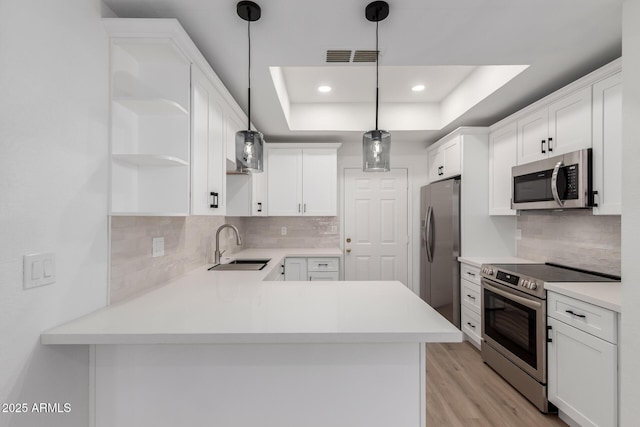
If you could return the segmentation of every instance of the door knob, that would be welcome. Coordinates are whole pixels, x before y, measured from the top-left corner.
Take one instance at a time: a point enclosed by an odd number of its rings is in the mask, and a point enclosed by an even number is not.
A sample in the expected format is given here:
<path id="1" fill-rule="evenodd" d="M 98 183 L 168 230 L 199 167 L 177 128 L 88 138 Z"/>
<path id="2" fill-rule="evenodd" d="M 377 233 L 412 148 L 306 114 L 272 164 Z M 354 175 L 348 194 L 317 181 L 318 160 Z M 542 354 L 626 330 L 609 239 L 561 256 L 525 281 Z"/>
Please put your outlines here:
<path id="1" fill-rule="evenodd" d="M 352 242 L 351 241 L 351 238 L 347 238 L 346 241 L 348 243 Z"/>
<path id="2" fill-rule="evenodd" d="M 349 249 L 346 249 L 347 254 L 348 253 L 352 252 L 351 251 L 350 247 Z"/>

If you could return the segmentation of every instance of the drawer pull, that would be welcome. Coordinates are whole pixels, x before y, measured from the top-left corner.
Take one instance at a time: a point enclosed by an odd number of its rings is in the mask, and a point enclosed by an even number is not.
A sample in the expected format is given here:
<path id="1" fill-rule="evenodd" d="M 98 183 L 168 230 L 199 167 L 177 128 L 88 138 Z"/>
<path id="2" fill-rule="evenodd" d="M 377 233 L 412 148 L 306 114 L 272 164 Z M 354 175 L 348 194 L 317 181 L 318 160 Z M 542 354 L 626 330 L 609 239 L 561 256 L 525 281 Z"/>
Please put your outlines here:
<path id="1" fill-rule="evenodd" d="M 328 267 L 328 263 L 319 263 L 318 266 L 323 266 Z"/>
<path id="2" fill-rule="evenodd" d="M 473 296 L 468 294 L 467 294 L 467 297 L 473 300 L 477 299 Z"/>
<path id="3" fill-rule="evenodd" d="M 565 312 L 573 316 L 575 316 L 581 318 L 586 318 L 586 315 L 576 313 L 571 310 L 565 310 Z"/>
<path id="4" fill-rule="evenodd" d="M 470 326 L 470 327 L 475 329 L 477 327 L 469 322 L 467 322 L 467 325 Z"/>
<path id="5" fill-rule="evenodd" d="M 473 277 L 477 276 L 476 275 L 475 273 L 469 272 L 467 270 L 467 274 Z"/>

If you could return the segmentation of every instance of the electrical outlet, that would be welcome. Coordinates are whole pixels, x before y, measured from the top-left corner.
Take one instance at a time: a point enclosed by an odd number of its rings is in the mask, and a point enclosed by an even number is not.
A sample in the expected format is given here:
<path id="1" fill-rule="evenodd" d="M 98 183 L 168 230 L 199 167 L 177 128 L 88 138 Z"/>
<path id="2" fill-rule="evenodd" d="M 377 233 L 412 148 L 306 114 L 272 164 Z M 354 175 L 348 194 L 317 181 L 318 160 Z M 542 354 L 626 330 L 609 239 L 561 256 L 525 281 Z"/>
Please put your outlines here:
<path id="1" fill-rule="evenodd" d="M 287 234 L 287 228 L 288 227 L 284 226 L 282 227 L 281 228 L 281 236 L 286 236 Z"/>
<path id="2" fill-rule="evenodd" d="M 164 237 L 157 237 L 152 239 L 152 257 L 157 257 L 164 256 Z"/>

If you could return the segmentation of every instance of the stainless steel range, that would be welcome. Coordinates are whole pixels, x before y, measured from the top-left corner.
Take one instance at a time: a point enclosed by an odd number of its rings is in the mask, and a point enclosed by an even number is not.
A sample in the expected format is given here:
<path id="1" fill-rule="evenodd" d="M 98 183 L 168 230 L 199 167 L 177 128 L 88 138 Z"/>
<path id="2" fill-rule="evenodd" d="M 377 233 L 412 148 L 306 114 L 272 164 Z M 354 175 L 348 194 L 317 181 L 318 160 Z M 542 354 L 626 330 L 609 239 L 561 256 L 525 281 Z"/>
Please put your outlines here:
<path id="1" fill-rule="evenodd" d="M 546 292 L 543 284 L 553 282 L 609 282 L 620 281 L 619 277 L 547 263 L 548 264 L 507 264 L 483 265 L 481 269 L 482 301 L 482 340 L 481 347 L 483 360 L 503 377 L 541 411 L 545 413 L 555 409 L 547 400 L 547 361 Z"/>

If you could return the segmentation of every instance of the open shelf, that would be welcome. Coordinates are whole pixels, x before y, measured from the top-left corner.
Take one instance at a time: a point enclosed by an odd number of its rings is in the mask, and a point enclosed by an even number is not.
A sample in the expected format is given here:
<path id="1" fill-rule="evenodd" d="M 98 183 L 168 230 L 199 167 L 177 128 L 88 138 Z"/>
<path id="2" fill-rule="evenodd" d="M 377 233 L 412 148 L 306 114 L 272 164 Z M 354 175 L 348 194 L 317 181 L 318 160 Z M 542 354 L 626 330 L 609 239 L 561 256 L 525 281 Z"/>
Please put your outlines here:
<path id="1" fill-rule="evenodd" d="M 176 157 L 165 155 L 143 154 L 112 154 L 112 159 L 119 162 L 139 166 L 169 167 L 186 166 L 190 164 L 186 161 Z"/>
<path id="2" fill-rule="evenodd" d="M 189 114 L 188 110 L 177 102 L 169 99 L 161 98 L 147 98 L 123 96 L 121 97 L 114 97 L 113 101 L 122 105 L 137 114 L 154 115 L 187 115 Z"/>

